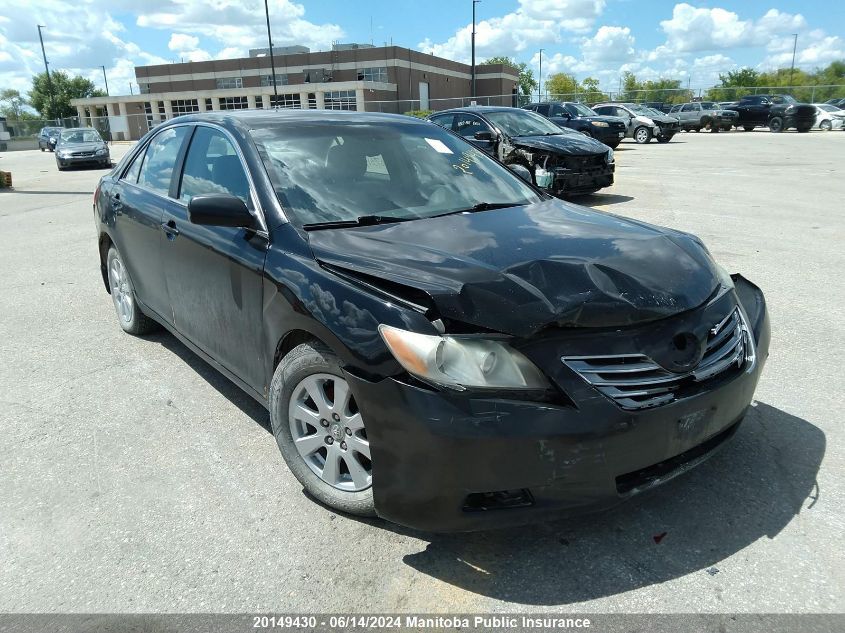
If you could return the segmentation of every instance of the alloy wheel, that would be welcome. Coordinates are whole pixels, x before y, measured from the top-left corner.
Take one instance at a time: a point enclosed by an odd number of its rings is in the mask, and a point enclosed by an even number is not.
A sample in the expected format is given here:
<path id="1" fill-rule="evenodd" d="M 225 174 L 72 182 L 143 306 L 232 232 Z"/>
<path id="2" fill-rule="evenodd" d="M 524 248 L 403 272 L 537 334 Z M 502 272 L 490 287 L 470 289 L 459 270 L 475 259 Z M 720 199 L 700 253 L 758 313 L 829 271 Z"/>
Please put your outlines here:
<path id="1" fill-rule="evenodd" d="M 635 139 L 637 143 L 646 143 L 649 139 L 649 131 L 645 128 L 639 128 L 636 132 L 636 137 Z"/>
<path id="2" fill-rule="evenodd" d="M 289 404 L 289 424 L 292 438 L 299 454 L 308 466 L 322 481 L 339 490 L 356 493 L 372 486 L 372 468 L 369 443 L 362 417 L 346 380 L 332 374 L 322 373 L 310 375 L 299 382 L 293 390 Z"/>
<path id="3" fill-rule="evenodd" d="M 127 274 L 121 260 L 117 257 L 113 257 L 111 261 L 109 273 L 111 292 L 114 304 L 119 317 L 124 323 L 128 324 L 131 322 L 133 313 L 133 297 Z"/>

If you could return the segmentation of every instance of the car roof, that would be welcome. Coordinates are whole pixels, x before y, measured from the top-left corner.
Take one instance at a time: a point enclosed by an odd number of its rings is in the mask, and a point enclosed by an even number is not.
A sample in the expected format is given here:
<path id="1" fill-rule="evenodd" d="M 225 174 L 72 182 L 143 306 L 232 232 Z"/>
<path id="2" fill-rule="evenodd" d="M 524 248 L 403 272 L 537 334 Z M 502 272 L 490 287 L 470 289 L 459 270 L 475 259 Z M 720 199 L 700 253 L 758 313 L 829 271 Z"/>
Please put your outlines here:
<path id="1" fill-rule="evenodd" d="M 466 112 L 481 114 L 503 111 L 518 111 L 522 112 L 524 108 L 519 108 L 507 106 L 465 106 L 463 107 L 453 108 L 432 113 L 432 116 L 445 113 Z"/>
<path id="2" fill-rule="evenodd" d="M 170 119 L 164 123 L 205 122 L 245 129 L 256 129 L 283 124 L 294 124 L 306 122 L 343 123 L 375 123 L 392 121 L 410 124 L 417 123 L 429 125 L 430 121 L 407 115 L 367 112 L 308 109 L 304 110 L 294 109 L 256 109 L 254 110 L 230 110 L 188 114 Z"/>

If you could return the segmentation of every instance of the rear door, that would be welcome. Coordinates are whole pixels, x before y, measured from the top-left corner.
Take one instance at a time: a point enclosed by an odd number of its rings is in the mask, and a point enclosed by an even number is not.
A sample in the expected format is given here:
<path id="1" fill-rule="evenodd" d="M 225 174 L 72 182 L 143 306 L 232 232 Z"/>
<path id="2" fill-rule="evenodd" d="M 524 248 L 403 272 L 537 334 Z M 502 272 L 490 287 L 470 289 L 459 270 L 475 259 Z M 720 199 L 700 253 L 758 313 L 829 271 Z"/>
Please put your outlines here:
<path id="1" fill-rule="evenodd" d="M 173 193 L 176 198 L 162 219 L 163 239 L 162 252 L 167 290 L 177 331 L 260 394 L 264 384 L 262 333 L 262 296 L 263 270 L 268 241 L 266 232 L 242 228 L 196 225 L 189 222 L 187 204 L 196 195 L 225 193 L 241 198 L 254 215 L 263 220 L 243 159 L 233 138 L 221 128 L 202 124 L 196 126 L 183 161 L 181 178 L 175 179 Z"/>
<path id="2" fill-rule="evenodd" d="M 168 196 L 175 166 L 190 128 L 186 126 L 166 128 L 157 134 L 126 168 L 111 190 L 109 196 L 109 203 L 114 214 L 114 225 L 113 238 L 127 268 L 138 299 L 144 306 L 168 322 L 173 322 L 164 278 L 160 249 L 162 216 L 177 202 Z"/>

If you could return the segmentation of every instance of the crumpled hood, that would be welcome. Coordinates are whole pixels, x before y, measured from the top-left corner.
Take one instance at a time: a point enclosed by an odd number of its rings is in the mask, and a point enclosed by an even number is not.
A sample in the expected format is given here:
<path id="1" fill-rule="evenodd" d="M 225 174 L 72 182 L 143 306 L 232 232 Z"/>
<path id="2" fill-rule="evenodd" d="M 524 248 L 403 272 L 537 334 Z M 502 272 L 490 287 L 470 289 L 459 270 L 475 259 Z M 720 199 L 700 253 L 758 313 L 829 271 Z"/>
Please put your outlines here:
<path id="1" fill-rule="evenodd" d="M 510 141 L 513 146 L 532 150 L 539 150 L 555 154 L 576 155 L 591 155 L 608 153 L 608 146 L 580 132 L 565 132 L 559 135 L 541 136 L 531 136 L 511 138 Z"/>
<path id="2" fill-rule="evenodd" d="M 403 287 L 426 293 L 435 312 L 441 317 L 516 336 L 528 336 L 549 325 L 593 327 L 616 327 L 655 320 L 686 311 L 705 303 L 719 285 L 713 262 L 702 244 L 691 235 L 641 223 L 553 199 L 532 205 L 376 226 L 312 231 L 307 235 L 316 259 L 350 274 L 366 275 L 363 280 L 378 287 L 382 279 L 393 284 L 390 291 L 401 296 Z"/>
<path id="3" fill-rule="evenodd" d="M 653 116 L 649 115 L 642 115 L 652 119 L 655 123 L 659 124 L 664 123 L 662 124 L 667 124 L 678 123 L 679 119 L 668 115 L 664 116 L 660 116 L 656 115 Z"/>

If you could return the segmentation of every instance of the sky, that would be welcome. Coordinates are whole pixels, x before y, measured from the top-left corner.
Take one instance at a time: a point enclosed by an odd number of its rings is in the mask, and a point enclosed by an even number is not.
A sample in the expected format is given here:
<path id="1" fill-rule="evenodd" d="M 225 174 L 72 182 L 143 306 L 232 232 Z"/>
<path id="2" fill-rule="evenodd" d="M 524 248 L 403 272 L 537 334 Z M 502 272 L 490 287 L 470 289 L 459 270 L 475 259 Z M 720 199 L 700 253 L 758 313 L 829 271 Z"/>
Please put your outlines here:
<path id="1" fill-rule="evenodd" d="M 558 71 L 597 78 L 604 90 L 616 90 L 621 73 L 629 69 L 642 79 L 673 78 L 699 88 L 717 84 L 719 74 L 744 66 L 765 70 L 791 65 L 794 33 L 799 35 L 795 67 L 811 69 L 845 57 L 845 3 L 814 0 L 717 0 L 713 2 L 657 0 L 484 0 L 477 5 L 477 60 L 502 54 L 530 64 L 537 77 L 540 48 L 543 52 L 543 77 Z M 44 25 L 44 42 L 51 70 L 63 70 L 88 77 L 103 89 L 102 65 L 106 67 L 111 95 L 137 92 L 133 69 L 137 65 L 246 56 L 248 48 L 267 46 L 263 0 L 38 0 L 8 0 L 0 5 L 0 87 L 29 91 L 33 74 L 44 71 L 36 24 Z M 390 43 L 465 62 L 470 60 L 472 0 L 269 0 L 274 46 L 304 44 L 314 50 L 328 50 L 333 42 Z"/>

